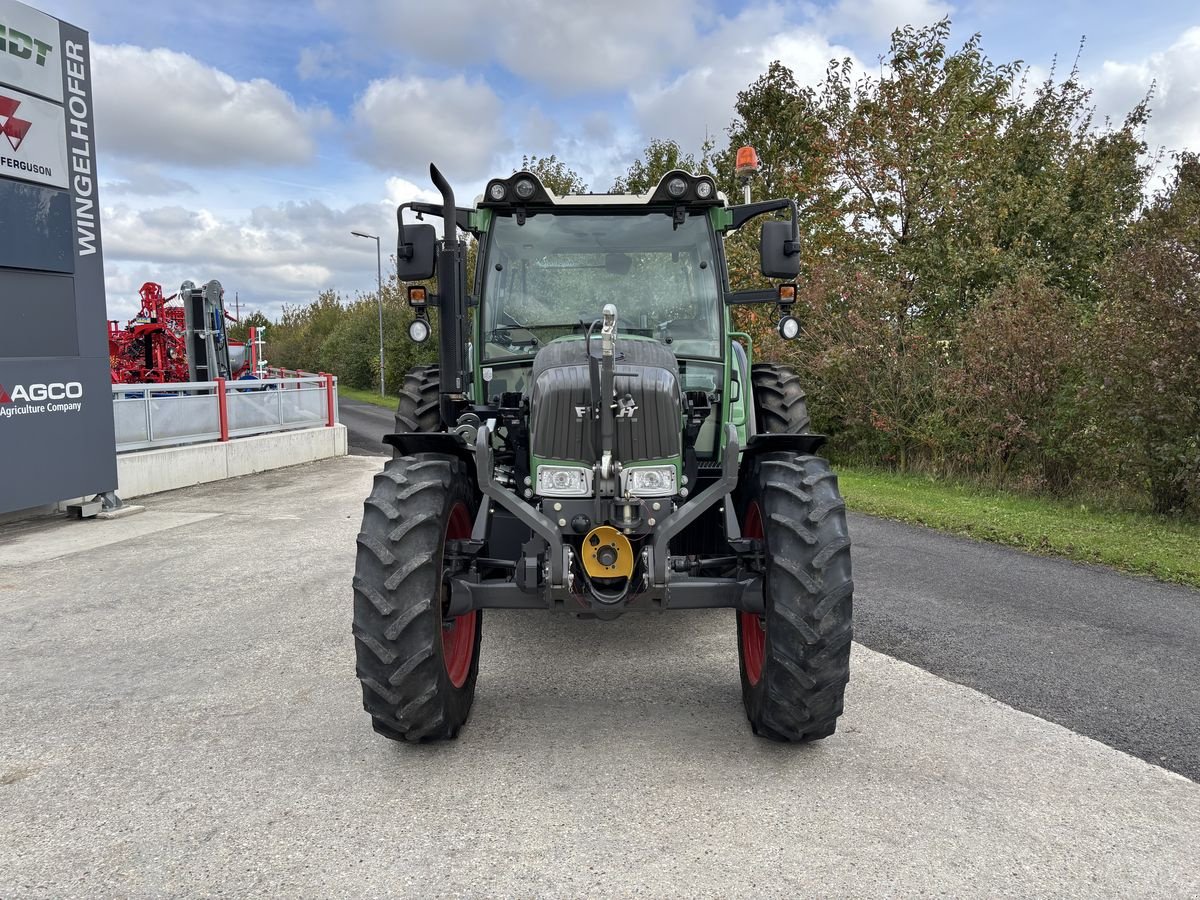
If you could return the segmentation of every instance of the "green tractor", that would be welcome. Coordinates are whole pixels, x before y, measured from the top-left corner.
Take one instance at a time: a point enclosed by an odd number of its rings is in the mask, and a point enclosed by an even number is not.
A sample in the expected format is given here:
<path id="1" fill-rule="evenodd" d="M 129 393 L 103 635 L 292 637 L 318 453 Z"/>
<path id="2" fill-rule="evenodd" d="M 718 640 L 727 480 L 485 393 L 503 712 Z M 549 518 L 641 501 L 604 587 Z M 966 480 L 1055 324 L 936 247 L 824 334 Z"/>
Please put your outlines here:
<path id="1" fill-rule="evenodd" d="M 406 742 L 454 738 L 469 716 L 477 680 L 483 615 L 488 609 L 540 609 L 607 620 L 628 612 L 724 607 L 735 610 L 744 707 L 755 734 L 781 741 L 813 741 L 833 734 L 848 680 L 852 622 L 850 539 L 836 477 L 818 451 L 826 439 L 811 432 L 800 377 L 786 365 L 753 361 L 750 336 L 732 330 L 730 307 L 739 303 L 776 305 L 781 336 L 796 337 L 794 282 L 759 291 L 730 292 L 722 238 L 754 218 L 780 210 L 791 215 L 762 221 L 760 251 L 763 276 L 791 281 L 799 273 L 798 207 L 788 198 L 732 205 L 711 178 L 672 170 L 650 193 L 555 196 L 529 171 L 491 180 L 473 208 L 458 208 L 446 178 L 430 167 L 443 204 L 408 202 L 398 209 L 397 269 L 416 314 L 409 336 L 419 342 L 431 337 L 428 308 L 438 310 L 439 364 L 407 375 L 389 444 L 395 455 L 375 478 L 357 541 L 353 626 L 364 705 L 378 734 Z M 474 235 L 479 250 L 473 285 L 466 285 L 467 246 L 458 233 Z M 443 218 L 443 240 L 431 224 L 404 223 L 404 210 Z M 416 284 L 437 275 L 437 296 Z"/>

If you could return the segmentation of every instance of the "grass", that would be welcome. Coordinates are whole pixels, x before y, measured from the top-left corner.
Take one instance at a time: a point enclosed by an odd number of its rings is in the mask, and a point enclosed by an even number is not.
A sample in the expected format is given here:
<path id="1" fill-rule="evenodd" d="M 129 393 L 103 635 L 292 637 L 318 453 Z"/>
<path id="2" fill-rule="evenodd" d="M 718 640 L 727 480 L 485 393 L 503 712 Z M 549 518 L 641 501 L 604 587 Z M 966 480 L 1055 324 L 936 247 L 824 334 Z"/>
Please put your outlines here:
<path id="1" fill-rule="evenodd" d="M 1106 565 L 1129 572 L 1151 575 L 1164 581 L 1200 587 L 1200 525 L 1149 514 L 1096 508 L 1083 504 L 1023 496 L 917 475 L 904 475 L 851 467 L 838 467 L 839 482 L 849 507 L 860 512 L 916 524 L 1039 553 Z"/>
<path id="2" fill-rule="evenodd" d="M 377 391 L 366 390 L 349 387 L 339 383 L 338 388 L 339 396 L 357 401 L 364 402 L 394 410 L 396 409 L 398 402 L 398 397 L 390 395 L 381 396 Z"/>

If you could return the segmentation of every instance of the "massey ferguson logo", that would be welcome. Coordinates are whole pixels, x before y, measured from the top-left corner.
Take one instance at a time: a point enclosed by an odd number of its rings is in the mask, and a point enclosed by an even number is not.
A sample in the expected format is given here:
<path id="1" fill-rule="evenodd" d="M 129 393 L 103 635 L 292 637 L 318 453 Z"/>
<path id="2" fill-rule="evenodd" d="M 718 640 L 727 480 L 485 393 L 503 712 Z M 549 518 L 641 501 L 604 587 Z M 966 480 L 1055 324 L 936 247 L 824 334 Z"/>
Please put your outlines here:
<path id="1" fill-rule="evenodd" d="M 17 384 L 8 388 L 0 383 L 0 418 L 7 419 L 15 416 L 48 413 L 78 412 L 82 408 L 83 386 L 80 382 Z"/>
<path id="2" fill-rule="evenodd" d="M 20 102 L 10 97 L 0 94 L 0 131 L 8 140 L 14 152 L 18 150 L 31 126 L 32 122 L 17 117 L 16 112 L 20 106 Z"/>

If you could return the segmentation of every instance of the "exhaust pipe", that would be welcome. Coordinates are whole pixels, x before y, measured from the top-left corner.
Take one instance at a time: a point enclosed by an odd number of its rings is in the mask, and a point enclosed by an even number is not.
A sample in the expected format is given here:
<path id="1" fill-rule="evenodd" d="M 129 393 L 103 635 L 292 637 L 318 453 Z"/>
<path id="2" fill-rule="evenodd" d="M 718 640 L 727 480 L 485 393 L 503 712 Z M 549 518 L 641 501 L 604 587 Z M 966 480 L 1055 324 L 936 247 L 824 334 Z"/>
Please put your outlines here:
<path id="1" fill-rule="evenodd" d="M 455 199 L 450 184 L 435 165 L 430 163 L 430 177 L 442 196 L 444 233 L 438 260 L 439 358 L 440 373 L 441 413 L 443 422 L 449 430 L 455 426 L 455 409 L 453 401 L 461 400 L 470 380 L 470 374 L 466 370 L 467 325 L 465 279 L 465 252 L 458 238 Z"/>

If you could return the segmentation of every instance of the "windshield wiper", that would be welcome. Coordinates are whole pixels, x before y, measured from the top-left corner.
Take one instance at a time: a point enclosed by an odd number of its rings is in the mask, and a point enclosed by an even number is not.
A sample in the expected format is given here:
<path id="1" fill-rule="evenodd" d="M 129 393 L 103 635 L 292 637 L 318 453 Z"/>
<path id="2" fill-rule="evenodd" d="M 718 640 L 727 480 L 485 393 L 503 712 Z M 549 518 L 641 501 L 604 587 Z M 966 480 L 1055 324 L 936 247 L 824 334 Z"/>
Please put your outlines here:
<path id="1" fill-rule="evenodd" d="M 490 333 L 492 342 L 507 346 L 530 344 L 534 346 L 540 346 L 540 342 L 530 327 L 522 323 L 507 311 L 501 310 L 499 314 L 508 319 L 511 325 L 496 325 Z M 527 331 L 529 335 L 529 341 L 513 340 L 508 333 L 516 329 Z M 497 339 L 501 335 L 503 340 Z"/>
<path id="2" fill-rule="evenodd" d="M 528 326 L 520 325 L 497 325 L 489 332 L 489 342 L 508 347 L 520 345 L 540 346 L 541 342 Z M 527 331 L 527 339 L 515 339 L 509 334 L 514 331 Z"/>

